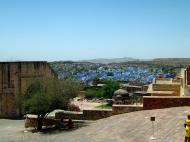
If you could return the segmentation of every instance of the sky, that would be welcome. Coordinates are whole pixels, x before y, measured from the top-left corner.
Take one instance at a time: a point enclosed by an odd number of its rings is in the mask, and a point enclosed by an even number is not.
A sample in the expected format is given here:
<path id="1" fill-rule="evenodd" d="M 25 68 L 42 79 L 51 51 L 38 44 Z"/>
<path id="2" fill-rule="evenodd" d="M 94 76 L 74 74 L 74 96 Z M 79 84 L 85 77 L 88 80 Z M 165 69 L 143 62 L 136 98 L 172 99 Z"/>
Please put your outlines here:
<path id="1" fill-rule="evenodd" d="M 190 58 L 190 0 L 0 0 L 0 61 L 25 60 L 45 60 L 49 61 L 64 60 L 80 60 L 100 58 L 112 58 L 131 57 L 141 59 L 164 58 Z"/>

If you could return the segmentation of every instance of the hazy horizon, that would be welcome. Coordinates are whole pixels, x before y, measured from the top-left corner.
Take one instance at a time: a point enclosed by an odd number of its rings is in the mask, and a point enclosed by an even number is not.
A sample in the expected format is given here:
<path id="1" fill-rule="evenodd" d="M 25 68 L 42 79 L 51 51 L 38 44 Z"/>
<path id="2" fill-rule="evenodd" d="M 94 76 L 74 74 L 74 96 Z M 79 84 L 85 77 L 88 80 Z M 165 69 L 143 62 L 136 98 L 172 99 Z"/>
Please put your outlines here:
<path id="1" fill-rule="evenodd" d="M 190 1 L 186 0 L 116 0 L 42 0 L 16 0 L 7 0 L 5 1 L 0 1 L 0 61 L 31 60 L 45 60 L 49 61 L 70 60 L 87 60 L 100 58 L 104 58 L 108 59 L 113 58 L 117 58 L 130 57 L 138 59 L 171 58 L 190 58 L 190 27 L 190 8 L 189 10 Z"/>
<path id="2" fill-rule="evenodd" d="M 108 60 L 115 59 L 130 58 L 137 60 L 144 61 L 152 60 L 157 59 L 190 59 L 190 57 L 163 57 L 147 58 L 141 58 L 125 57 L 112 57 L 114 58 L 110 57 L 106 58 L 107 57 L 103 58 L 105 57 L 95 58 L 91 58 L 75 59 L 63 59 L 65 58 L 61 59 L 48 59 L 30 58 L 32 59 L 28 58 L 23 59 L 19 58 L 1 59 L 1 56 L 0 58 L 0 62 L 12 62 L 16 61 L 14 62 L 19 61 L 46 61 L 50 62 L 59 61 L 75 61 L 73 62 L 77 61 L 75 62 L 95 60 L 103 59 Z"/>

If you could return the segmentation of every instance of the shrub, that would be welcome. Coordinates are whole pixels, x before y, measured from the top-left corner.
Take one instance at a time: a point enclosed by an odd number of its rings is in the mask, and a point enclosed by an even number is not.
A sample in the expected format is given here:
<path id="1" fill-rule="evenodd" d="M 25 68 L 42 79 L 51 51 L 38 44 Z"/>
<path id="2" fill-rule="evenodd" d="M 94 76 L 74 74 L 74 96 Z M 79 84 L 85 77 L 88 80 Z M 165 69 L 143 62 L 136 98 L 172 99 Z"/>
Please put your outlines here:
<path id="1" fill-rule="evenodd" d="M 100 98 L 102 97 L 102 93 L 101 90 L 89 89 L 88 89 L 85 94 L 85 96 L 87 99 Z"/>
<path id="2" fill-rule="evenodd" d="M 115 91 L 119 89 L 119 83 L 116 81 L 108 81 L 107 80 L 106 85 L 103 86 L 102 91 L 102 96 L 105 98 L 110 98 L 111 99 L 112 98 Z"/>
<path id="3" fill-rule="evenodd" d="M 53 78 L 42 78 L 34 80 L 28 88 L 25 95 L 26 96 L 24 102 L 24 109 L 25 113 L 29 113 L 38 115 L 38 128 L 36 129 L 40 130 L 42 129 L 43 119 L 47 113 L 48 113 L 56 109 L 64 109 L 68 108 L 68 103 L 70 99 L 76 97 L 81 87 L 81 85 L 77 81 L 69 79 L 67 80 L 60 80 Z M 75 110 L 80 111 L 79 107 L 75 107 L 74 106 Z"/>

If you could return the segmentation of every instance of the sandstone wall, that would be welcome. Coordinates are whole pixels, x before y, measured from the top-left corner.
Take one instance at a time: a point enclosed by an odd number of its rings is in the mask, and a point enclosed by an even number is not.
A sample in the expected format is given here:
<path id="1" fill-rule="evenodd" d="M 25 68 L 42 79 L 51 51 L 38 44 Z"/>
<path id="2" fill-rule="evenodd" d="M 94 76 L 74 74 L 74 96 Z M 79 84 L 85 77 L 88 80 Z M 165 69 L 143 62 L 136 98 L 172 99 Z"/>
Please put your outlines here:
<path id="1" fill-rule="evenodd" d="M 85 120 L 83 113 L 84 112 L 79 112 L 68 114 L 66 114 L 62 112 L 57 112 L 55 115 L 55 119 L 62 119 L 60 118 L 68 119 L 81 120 Z"/>
<path id="2" fill-rule="evenodd" d="M 186 81 L 186 85 L 190 85 L 190 68 L 187 68 L 185 72 Z"/>
<path id="3" fill-rule="evenodd" d="M 141 106 L 127 105 L 113 105 L 112 110 L 113 108 L 113 114 L 116 114 L 114 115 L 119 114 L 127 113 L 131 112 L 143 110 L 143 107 Z"/>
<path id="4" fill-rule="evenodd" d="M 37 78 L 47 76 L 56 76 L 56 75 L 47 62 L 39 62 L 35 61 L 33 62 L 0 62 L 0 117 L 11 117 L 13 118 L 18 116 L 19 115 L 19 111 L 16 104 L 16 100 L 19 96 L 24 94 L 34 78 Z"/>
<path id="5" fill-rule="evenodd" d="M 153 90 L 156 91 L 173 91 L 175 92 L 171 95 L 174 96 L 180 96 L 180 92 L 181 86 L 177 84 L 162 84 L 164 85 L 160 84 L 153 84 Z M 152 94 L 155 96 L 160 96 L 163 94 Z M 172 96 L 170 95 L 169 95 L 167 96 Z"/>
<path id="6" fill-rule="evenodd" d="M 64 118 L 67 119 L 69 118 L 77 120 L 96 120 L 101 119 L 112 116 L 113 115 L 121 114 L 126 113 L 137 111 L 143 110 L 143 107 L 141 106 L 122 105 L 113 105 L 112 108 L 112 110 L 83 110 L 83 112 L 79 113 L 78 112 L 74 113 L 67 114 L 66 112 L 66 114 L 62 112 L 59 112 L 55 114 L 55 118 L 58 119 Z"/>
<path id="7" fill-rule="evenodd" d="M 113 114 L 112 110 L 83 110 L 84 119 L 87 120 L 96 120 L 109 117 L 113 115 Z"/>
<path id="8" fill-rule="evenodd" d="M 173 107 L 186 106 L 190 106 L 190 97 L 185 97 L 169 96 L 171 97 L 163 96 L 158 97 L 154 96 L 145 96 L 147 97 L 143 97 L 143 109 L 145 110 L 160 109 Z"/>

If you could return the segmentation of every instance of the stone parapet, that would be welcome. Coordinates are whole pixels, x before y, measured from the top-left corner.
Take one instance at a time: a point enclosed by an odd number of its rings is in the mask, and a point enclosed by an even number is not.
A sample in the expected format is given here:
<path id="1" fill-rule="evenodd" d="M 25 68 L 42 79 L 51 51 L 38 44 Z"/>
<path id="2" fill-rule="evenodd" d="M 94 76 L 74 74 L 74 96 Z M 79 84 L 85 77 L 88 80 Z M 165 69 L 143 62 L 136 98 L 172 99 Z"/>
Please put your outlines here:
<path id="1" fill-rule="evenodd" d="M 190 106 L 190 96 L 179 97 L 175 96 L 145 96 L 147 97 L 143 97 L 143 109 L 145 110 L 160 109 L 174 107 L 186 106 Z"/>

